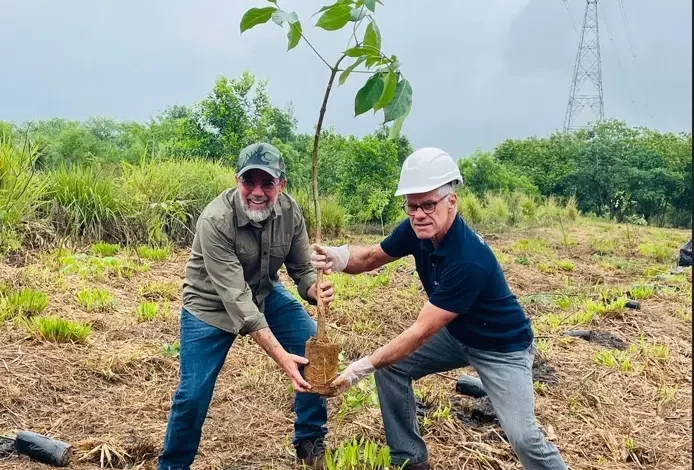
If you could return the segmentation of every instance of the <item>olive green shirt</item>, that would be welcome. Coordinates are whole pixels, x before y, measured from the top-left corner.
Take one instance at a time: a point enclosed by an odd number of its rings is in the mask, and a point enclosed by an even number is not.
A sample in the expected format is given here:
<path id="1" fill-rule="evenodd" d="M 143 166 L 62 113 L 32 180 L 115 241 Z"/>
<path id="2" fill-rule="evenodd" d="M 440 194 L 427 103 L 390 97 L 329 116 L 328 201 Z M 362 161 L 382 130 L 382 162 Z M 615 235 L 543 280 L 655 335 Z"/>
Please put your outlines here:
<path id="1" fill-rule="evenodd" d="M 204 322 L 234 334 L 244 335 L 268 326 L 264 315 L 264 300 L 279 281 L 279 269 L 284 264 L 289 275 L 297 285 L 299 294 L 303 299 L 315 305 L 315 301 L 307 297 L 307 291 L 315 283 L 316 275 L 310 261 L 310 244 L 303 216 L 296 202 L 289 196 L 281 193 L 272 209 L 270 217 L 260 224 L 250 220 L 244 212 L 236 189 L 227 189 L 205 207 L 198 220 L 190 257 L 185 268 L 185 278 L 183 286 L 183 305 L 192 314 Z"/>

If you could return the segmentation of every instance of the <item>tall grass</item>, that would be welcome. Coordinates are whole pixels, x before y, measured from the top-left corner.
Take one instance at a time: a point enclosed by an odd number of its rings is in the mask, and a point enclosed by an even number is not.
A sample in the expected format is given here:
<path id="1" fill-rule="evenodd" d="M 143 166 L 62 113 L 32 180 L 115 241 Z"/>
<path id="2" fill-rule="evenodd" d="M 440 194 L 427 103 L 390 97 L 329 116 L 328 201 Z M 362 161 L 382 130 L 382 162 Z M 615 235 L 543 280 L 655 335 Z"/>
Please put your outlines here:
<path id="1" fill-rule="evenodd" d="M 107 236 L 111 237 L 118 232 L 118 220 L 122 215 L 122 204 L 119 198 L 117 181 L 93 167 L 63 167 L 48 174 L 49 189 L 45 196 L 49 201 L 53 202 L 53 219 L 59 232 L 66 235 L 91 239 L 103 239 Z"/>
<path id="2" fill-rule="evenodd" d="M 562 224 L 575 221 L 579 216 L 575 198 L 569 198 L 564 206 L 560 201 L 553 197 L 543 199 L 519 192 L 505 193 L 486 192 L 481 197 L 464 189 L 458 196 L 458 211 L 465 220 L 475 226 L 481 226 L 487 229 L 494 230 L 519 226 L 530 226 Z"/>
<path id="3" fill-rule="evenodd" d="M 339 204 L 337 196 L 332 195 L 319 198 L 319 202 L 321 213 L 321 231 L 322 235 L 330 237 L 336 237 L 342 234 L 348 222 L 349 217 L 346 209 Z M 298 190 L 291 195 L 297 202 L 306 221 L 307 229 L 310 237 L 315 236 L 316 226 L 314 200 L 307 190 Z"/>
<path id="4" fill-rule="evenodd" d="M 0 252 L 19 249 L 23 241 L 23 234 L 27 232 L 27 225 L 37 220 L 37 215 L 42 203 L 41 196 L 45 189 L 45 183 L 35 169 L 37 155 L 36 150 L 27 145 L 18 144 L 8 137 L 0 134 Z"/>

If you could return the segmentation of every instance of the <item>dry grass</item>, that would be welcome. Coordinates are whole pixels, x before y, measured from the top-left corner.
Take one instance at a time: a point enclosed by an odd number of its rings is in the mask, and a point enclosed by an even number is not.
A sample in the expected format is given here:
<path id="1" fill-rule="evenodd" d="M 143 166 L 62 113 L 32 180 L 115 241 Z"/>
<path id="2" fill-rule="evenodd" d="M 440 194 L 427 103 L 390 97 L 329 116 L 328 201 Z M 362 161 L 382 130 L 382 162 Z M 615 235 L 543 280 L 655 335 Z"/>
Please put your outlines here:
<path id="1" fill-rule="evenodd" d="M 582 222 L 568 229 L 569 245 L 558 228 L 486 236 L 503 261 L 507 278 L 533 320 L 538 333 L 538 357 L 556 370 L 557 383 L 536 383 L 536 411 L 540 423 L 573 469 L 683 469 L 692 467 L 691 318 L 691 270 L 676 276 L 659 275 L 668 267 L 637 247 L 667 242 L 671 248 L 689 237 L 686 232 L 641 228 L 631 229 L 627 244 L 622 226 Z M 181 285 L 186 252 L 176 252 L 147 271 L 133 272 L 130 279 L 112 271 L 97 279 L 81 277 L 79 272 L 59 272 L 60 267 L 42 263 L 38 253 L 29 253 L 22 268 L 0 263 L 0 280 L 16 289 L 39 285 L 50 299 L 45 314 L 91 325 L 92 333 L 86 344 L 49 344 L 32 338 L 19 323 L 8 322 L 0 328 L 0 436 L 28 429 L 67 441 L 76 446 L 71 468 L 88 469 L 101 467 L 154 468 L 165 430 L 171 398 L 178 382 L 178 361 L 174 354 L 164 354 L 165 345 L 176 345 L 180 299 L 171 287 Z M 238 338 L 219 377 L 194 469 L 292 469 L 293 398 L 286 378 L 260 348 L 247 338 Z M 393 337 L 413 321 L 424 298 L 409 260 L 372 275 L 341 280 L 328 334 L 342 345 L 345 362 L 352 361 Z M 469 426 L 461 420 L 470 401 L 455 394 L 454 379 L 463 369 L 421 379 L 415 386 L 425 411 L 420 418 L 436 469 L 521 469 L 498 425 Z M 596 359 L 605 348 L 594 343 L 563 336 L 590 302 L 643 285 L 654 286 L 639 310 L 623 309 L 617 314 L 594 314 L 588 327 L 611 333 L 631 345 L 618 359 L 631 361 L 629 367 L 612 367 Z M 334 446 L 357 436 L 384 444 L 382 421 L 368 381 L 361 389 L 329 402 L 329 443 Z M 116 301 L 108 312 L 87 311 L 78 304 L 76 294 L 84 288 L 100 288 L 112 293 Z M 137 306 L 146 301 L 160 301 L 161 318 L 152 322 L 137 322 Z M 39 469 L 45 466 L 15 457 L 0 462 L 1 469 Z M 604 241 L 610 253 L 596 254 L 594 239 Z M 555 322 L 551 331 L 542 329 L 548 318 Z"/>

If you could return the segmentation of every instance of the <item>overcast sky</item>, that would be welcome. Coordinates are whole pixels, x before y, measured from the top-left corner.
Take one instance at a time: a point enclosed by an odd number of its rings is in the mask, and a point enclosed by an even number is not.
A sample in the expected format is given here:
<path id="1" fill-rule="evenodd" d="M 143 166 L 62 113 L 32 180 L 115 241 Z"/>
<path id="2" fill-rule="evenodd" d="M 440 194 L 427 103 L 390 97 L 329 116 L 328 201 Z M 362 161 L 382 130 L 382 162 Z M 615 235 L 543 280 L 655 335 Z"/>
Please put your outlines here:
<path id="1" fill-rule="evenodd" d="M 274 105 L 284 107 L 292 101 L 301 131 L 310 132 L 315 124 L 329 71 L 304 44 L 286 53 L 286 32 L 271 22 L 240 35 L 238 24 L 245 8 L 269 5 L 257 0 L 0 0 L 0 44 L 4 45 L 0 81 L 0 120 L 15 121 L 59 117 L 82 120 L 95 115 L 106 115 L 121 120 L 147 120 L 173 104 L 193 104 L 206 96 L 218 76 L 235 77 L 247 69 L 268 80 Z M 459 157 L 479 148 L 492 149 L 505 138 L 549 134 L 563 125 L 578 40 L 563 0 L 384 0 L 376 15 L 384 39 L 383 52 L 397 54 L 414 90 L 414 107 L 403 129 L 415 147 L 438 146 Z M 664 130 L 691 132 L 692 72 L 692 0 L 622 0 L 631 34 L 633 53 L 627 39 L 618 0 L 600 0 L 605 116 Z M 344 86 L 334 89 L 325 123 L 343 133 L 361 135 L 372 131 L 382 119 L 382 112 L 353 117 L 353 98 L 365 77 L 356 75 Z M 299 12 L 306 35 L 331 59 L 346 44 L 347 30 L 329 33 L 310 26 L 316 22 L 308 17 L 324 3 L 313 0 L 280 0 L 281 7 Z M 580 30 L 586 0 L 568 1 Z"/>

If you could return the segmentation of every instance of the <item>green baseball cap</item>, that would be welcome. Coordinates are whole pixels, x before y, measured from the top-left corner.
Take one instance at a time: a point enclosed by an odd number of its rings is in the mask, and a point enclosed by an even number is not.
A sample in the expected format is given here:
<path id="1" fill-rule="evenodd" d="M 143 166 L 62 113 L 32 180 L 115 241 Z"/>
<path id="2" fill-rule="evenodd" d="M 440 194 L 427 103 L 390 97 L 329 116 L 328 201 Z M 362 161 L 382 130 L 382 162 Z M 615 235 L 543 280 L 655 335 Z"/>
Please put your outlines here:
<path id="1" fill-rule="evenodd" d="M 259 169 L 268 173 L 277 178 L 285 178 L 285 162 L 279 150 L 271 144 L 265 143 L 256 143 L 248 146 L 241 150 L 237 163 L 237 173 L 239 176 L 251 169 Z"/>

